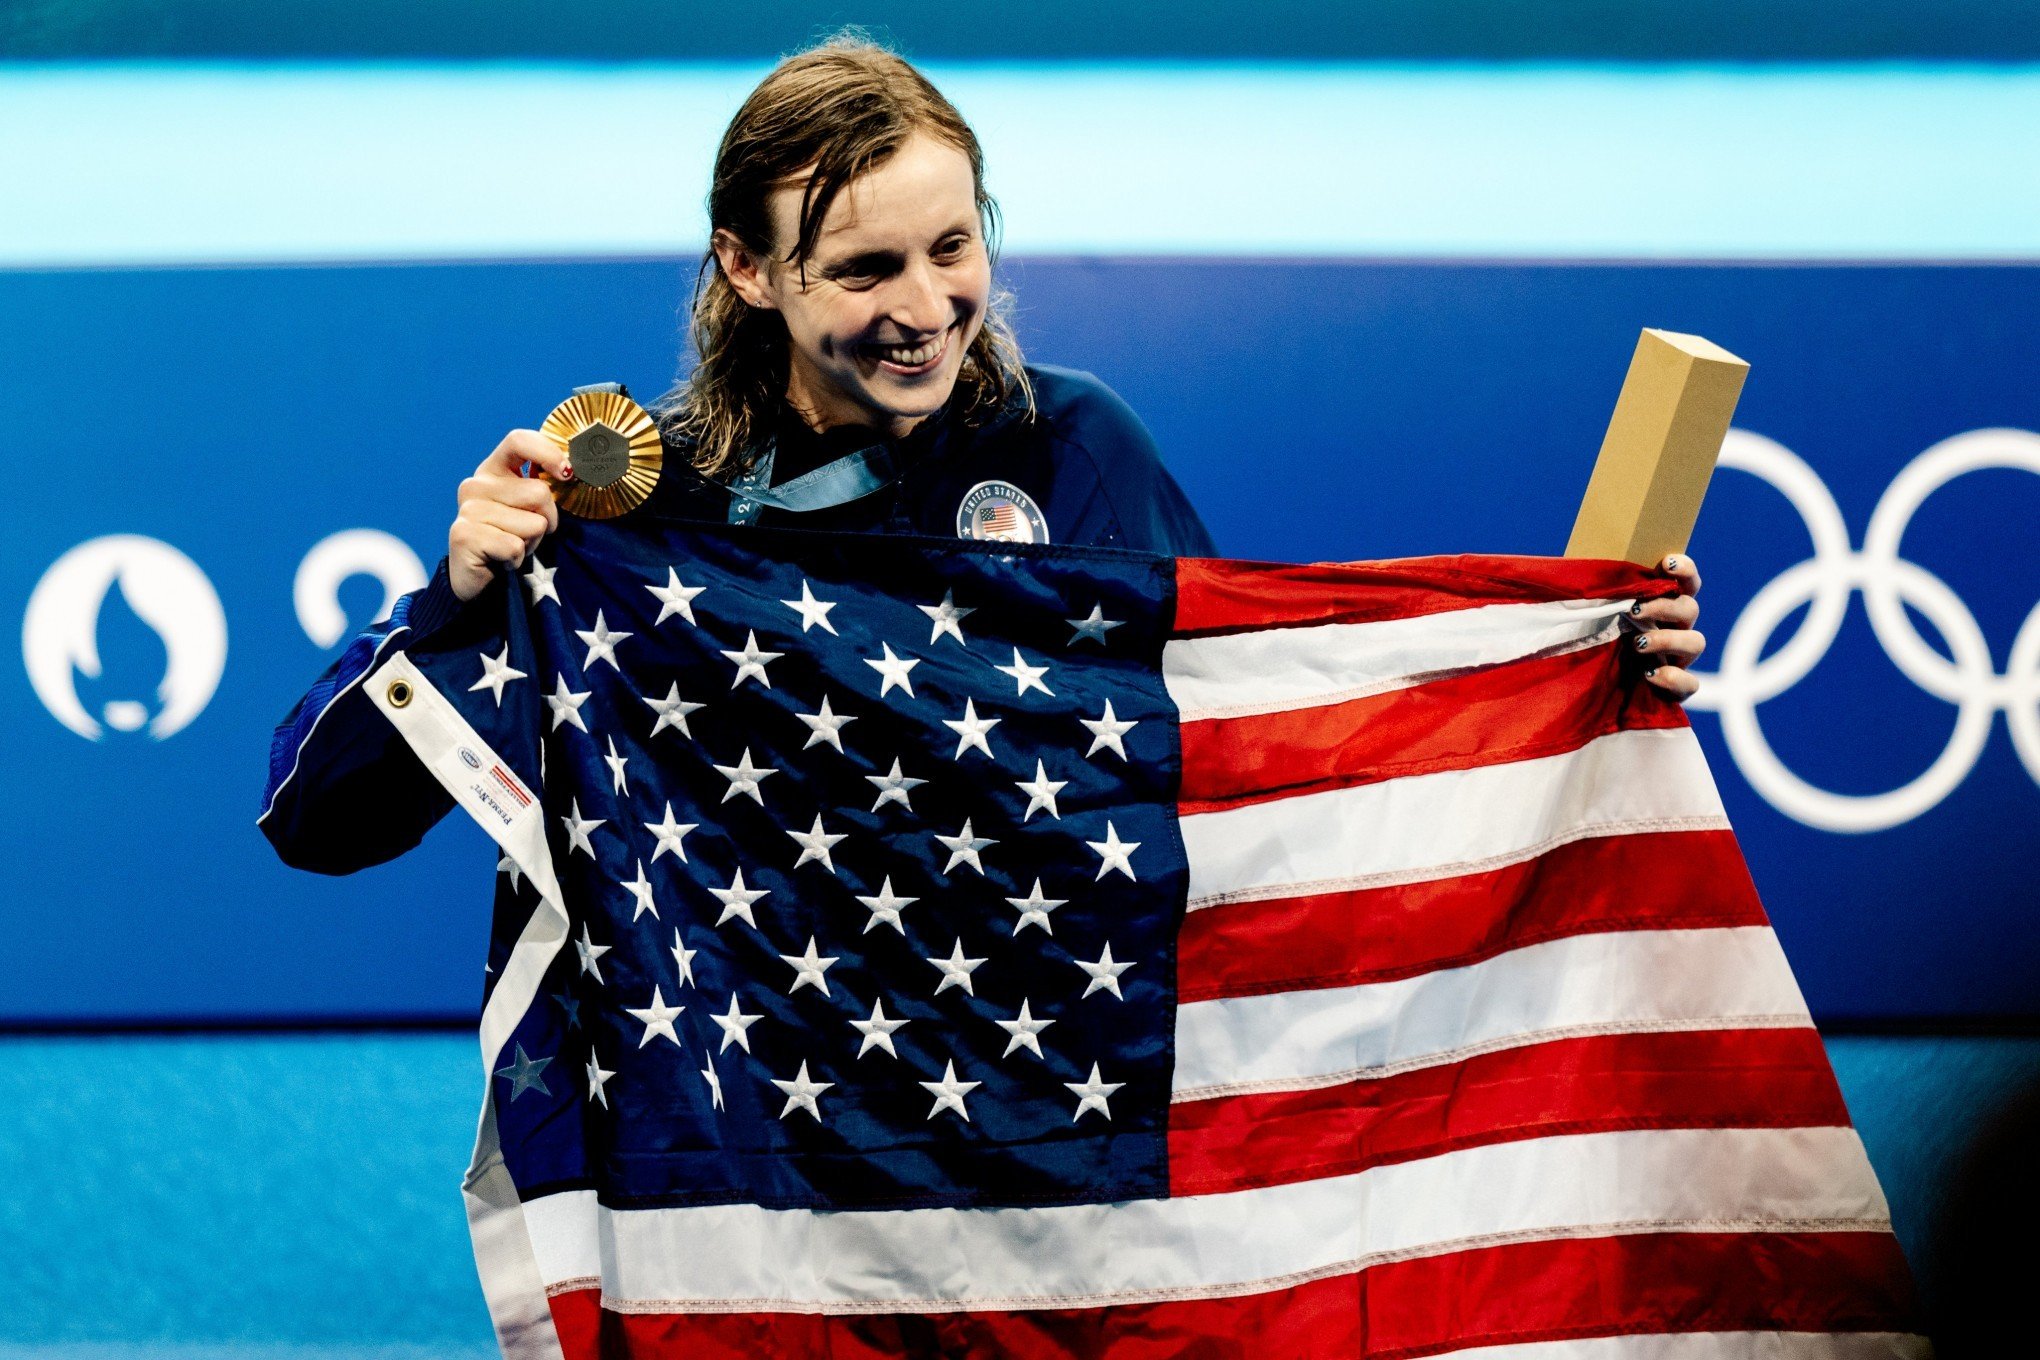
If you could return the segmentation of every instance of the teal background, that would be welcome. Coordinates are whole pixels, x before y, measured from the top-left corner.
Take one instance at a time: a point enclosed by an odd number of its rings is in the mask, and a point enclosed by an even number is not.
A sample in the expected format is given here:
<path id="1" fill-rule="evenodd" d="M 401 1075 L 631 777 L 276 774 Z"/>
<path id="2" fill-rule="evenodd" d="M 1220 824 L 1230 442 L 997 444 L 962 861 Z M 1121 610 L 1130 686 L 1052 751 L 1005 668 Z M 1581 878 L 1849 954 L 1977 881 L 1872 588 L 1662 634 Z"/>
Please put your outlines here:
<path id="1" fill-rule="evenodd" d="M 1072 59 L 1099 56 L 1328 59 L 1398 58 L 1508 60 L 1570 58 L 1661 61 L 1922 58 L 2004 61 L 2040 56 L 2040 7 L 2031 0 L 1717 0 L 1700 6 L 1683 0 L 1370 0 L 1339 4 L 1268 0 L 1249 6 L 1206 0 L 1036 0 L 1024 5 L 959 5 L 947 0 L 786 0 L 770 5 L 738 5 L 707 0 L 445 0 L 295 0 L 13 0 L 0 11 L 0 51 L 46 57 L 142 56 L 588 58 L 616 61 L 756 55 L 795 47 L 810 34 L 847 21 L 868 25 L 923 57 Z"/>

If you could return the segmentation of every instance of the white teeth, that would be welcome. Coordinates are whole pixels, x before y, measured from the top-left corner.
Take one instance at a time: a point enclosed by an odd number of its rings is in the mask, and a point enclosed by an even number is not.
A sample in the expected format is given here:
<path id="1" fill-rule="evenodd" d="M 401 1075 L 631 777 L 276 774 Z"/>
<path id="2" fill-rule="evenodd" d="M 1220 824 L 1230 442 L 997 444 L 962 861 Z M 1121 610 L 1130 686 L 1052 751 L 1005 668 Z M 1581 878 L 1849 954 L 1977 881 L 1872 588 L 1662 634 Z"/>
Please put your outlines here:
<path id="1" fill-rule="evenodd" d="M 878 352 L 881 358 L 889 362 L 905 367 L 917 367 L 927 363 L 940 351 L 940 345 L 923 345 L 911 349 L 899 347 L 881 347 Z"/>

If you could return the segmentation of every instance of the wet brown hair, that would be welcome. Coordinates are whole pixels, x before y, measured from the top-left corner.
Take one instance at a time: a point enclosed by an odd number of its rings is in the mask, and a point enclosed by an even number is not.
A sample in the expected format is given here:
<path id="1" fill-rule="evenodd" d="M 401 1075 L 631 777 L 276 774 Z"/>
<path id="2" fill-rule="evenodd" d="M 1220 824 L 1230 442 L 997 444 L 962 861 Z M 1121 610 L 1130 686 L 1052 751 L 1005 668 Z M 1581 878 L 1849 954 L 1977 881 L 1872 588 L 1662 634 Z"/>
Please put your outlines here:
<path id="1" fill-rule="evenodd" d="M 991 260 L 997 259 L 998 209 L 984 187 L 982 150 L 973 132 L 948 100 L 904 58 L 848 28 L 819 44 L 786 58 L 752 91 L 727 128 L 719 146 L 707 205 L 711 230 L 728 230 L 753 252 L 765 256 L 785 246 L 784 261 L 805 269 L 828 211 L 840 191 L 856 177 L 884 163 L 916 132 L 924 132 L 963 151 L 970 161 L 981 228 Z M 690 326 L 697 362 L 689 377 L 653 407 L 664 431 L 684 447 L 697 471 L 717 479 L 750 466 L 786 395 L 791 341 L 779 312 L 747 306 L 724 275 L 711 246 L 699 266 Z M 1006 314 L 1011 296 L 995 286 L 981 326 L 963 358 L 954 397 L 965 420 L 976 420 L 1002 407 L 1015 391 L 1034 410 L 1032 388 Z M 769 204 L 772 192 L 810 169 L 793 243 L 774 242 Z"/>

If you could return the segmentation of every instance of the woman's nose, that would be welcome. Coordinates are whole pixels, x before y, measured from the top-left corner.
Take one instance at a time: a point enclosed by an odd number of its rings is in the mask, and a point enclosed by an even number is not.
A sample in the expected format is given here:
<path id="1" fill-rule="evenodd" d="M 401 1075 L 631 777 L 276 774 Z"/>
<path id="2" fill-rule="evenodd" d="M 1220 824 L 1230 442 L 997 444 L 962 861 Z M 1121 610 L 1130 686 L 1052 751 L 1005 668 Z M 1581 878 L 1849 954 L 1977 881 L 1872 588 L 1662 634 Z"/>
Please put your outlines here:
<path id="1" fill-rule="evenodd" d="M 901 330 L 918 337 L 928 336 L 945 329 L 954 318 L 954 308 L 948 291 L 942 287 L 939 275 L 926 260 L 910 265 L 896 277 L 888 302 L 888 315 Z"/>

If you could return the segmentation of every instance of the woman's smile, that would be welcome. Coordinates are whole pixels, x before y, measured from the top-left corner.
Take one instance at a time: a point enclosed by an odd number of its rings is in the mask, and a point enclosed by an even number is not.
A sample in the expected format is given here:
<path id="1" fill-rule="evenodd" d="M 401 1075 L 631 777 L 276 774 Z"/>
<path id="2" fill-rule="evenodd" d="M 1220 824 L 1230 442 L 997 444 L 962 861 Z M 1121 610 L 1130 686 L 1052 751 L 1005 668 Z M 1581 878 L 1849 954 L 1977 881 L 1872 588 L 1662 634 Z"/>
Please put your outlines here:
<path id="1" fill-rule="evenodd" d="M 864 352 L 872 358 L 880 370 L 897 376 L 916 377 L 932 373 L 940 367 L 947 356 L 950 342 L 961 323 L 956 322 L 932 339 L 914 345 L 874 344 L 863 346 Z"/>

